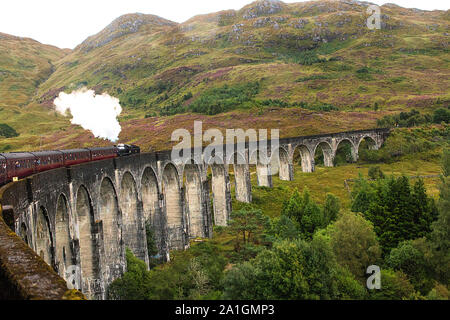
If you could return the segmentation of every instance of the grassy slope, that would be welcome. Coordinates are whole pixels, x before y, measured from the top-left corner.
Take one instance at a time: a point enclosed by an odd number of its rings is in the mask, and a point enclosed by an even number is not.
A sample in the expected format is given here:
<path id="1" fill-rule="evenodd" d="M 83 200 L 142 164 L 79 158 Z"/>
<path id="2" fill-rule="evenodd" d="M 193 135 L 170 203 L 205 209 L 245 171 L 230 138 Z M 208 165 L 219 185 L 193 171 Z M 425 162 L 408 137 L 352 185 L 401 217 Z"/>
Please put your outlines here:
<path id="1" fill-rule="evenodd" d="M 68 122 L 66 118 L 59 121 L 55 121 L 54 115 L 54 111 L 36 104 L 32 102 L 37 90 L 38 85 L 46 81 L 54 70 L 54 63 L 66 55 L 67 51 L 51 46 L 42 44 L 31 39 L 14 37 L 4 34 L 0 34 L 0 123 L 6 123 L 10 125 L 14 128 L 21 134 L 20 139 L 21 142 L 29 141 L 30 145 L 36 146 L 36 134 L 43 133 L 56 128 L 67 126 Z M 3 139 L 0 137 L 0 148 L 10 145 L 11 150 L 15 148 L 14 143 L 8 139 Z"/>
<path id="2" fill-rule="evenodd" d="M 449 68 L 448 37 L 444 35 L 449 29 L 448 12 L 437 11 L 431 12 L 416 11 L 388 5 L 382 6 L 384 30 L 372 32 L 365 27 L 365 6 L 334 1 L 313 1 L 294 4 L 280 4 L 280 8 L 269 14 L 260 2 L 251 4 L 238 11 L 227 11 L 194 17 L 183 24 L 177 24 L 152 16 L 127 15 L 118 19 L 102 32 L 90 38 L 69 54 L 54 62 L 55 72 L 39 86 L 30 106 L 17 117 L 10 110 L 5 120 L 23 134 L 17 138 L 0 140 L 0 151 L 9 145 L 13 150 L 35 148 L 40 145 L 44 148 L 102 145 L 109 143 L 94 138 L 79 127 L 69 126 L 67 120 L 50 112 L 53 99 L 61 89 L 69 92 L 85 85 L 99 92 L 106 92 L 119 97 L 125 110 L 120 118 L 124 130 L 120 136 L 121 142 L 141 143 L 145 150 L 166 147 L 172 128 L 191 128 L 193 119 L 203 119 L 218 127 L 257 127 L 280 127 L 282 136 L 344 130 L 373 127 L 376 119 L 389 112 L 418 108 L 426 112 L 433 109 L 438 98 L 448 104 L 450 91 L 448 86 Z M 342 112 L 317 115 L 304 120 L 300 114 L 309 112 L 296 109 L 270 111 L 253 108 L 211 117 L 186 115 L 144 118 L 145 114 L 158 115 L 162 107 L 182 101 L 182 97 L 189 92 L 193 92 L 193 98 L 182 103 L 189 104 L 208 88 L 237 84 L 250 81 L 259 81 L 262 87 L 255 99 L 277 99 L 293 102 L 301 101 L 331 103 L 341 108 Z M 318 56 L 332 61 L 305 66 L 296 63 L 304 50 L 313 50 Z M 144 22 L 140 28 L 122 36 L 118 32 L 121 23 L 137 20 Z M 357 71 L 365 65 L 370 73 L 361 75 Z M 376 101 L 381 110 L 375 113 L 371 109 Z M 17 105 L 26 101 L 14 98 Z"/>

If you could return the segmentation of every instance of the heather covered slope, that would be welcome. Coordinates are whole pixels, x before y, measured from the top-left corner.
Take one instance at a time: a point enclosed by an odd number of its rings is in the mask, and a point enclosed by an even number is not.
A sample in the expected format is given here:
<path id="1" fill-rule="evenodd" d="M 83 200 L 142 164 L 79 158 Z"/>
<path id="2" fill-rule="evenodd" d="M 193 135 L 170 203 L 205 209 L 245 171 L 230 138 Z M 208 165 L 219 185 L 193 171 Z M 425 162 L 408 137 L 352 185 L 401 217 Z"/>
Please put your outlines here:
<path id="1" fill-rule="evenodd" d="M 207 89 L 258 81 L 261 87 L 254 93 L 255 99 L 280 99 L 288 102 L 317 101 L 342 107 L 351 106 L 358 107 L 377 102 L 386 107 L 430 107 L 438 96 L 448 100 L 448 36 L 449 26 L 448 13 L 441 11 L 428 12 L 389 5 L 382 6 L 382 31 L 371 31 L 366 27 L 367 3 L 348 1 L 315 1 L 287 4 L 277 1 L 257 1 L 237 11 L 226 11 L 195 17 L 179 25 L 150 15 L 129 15 L 121 18 L 126 22 L 114 23 L 98 34 L 87 40 L 57 64 L 55 73 L 40 87 L 39 92 L 44 99 L 47 92 L 59 88 L 69 91 L 83 85 L 118 96 L 124 106 L 133 109 L 167 113 L 179 113 L 173 106 L 187 106 Z"/>
<path id="2" fill-rule="evenodd" d="M 290 4 L 277 1 L 262 0 L 254 2 L 237 11 L 230 10 L 193 17 L 181 25 L 153 15 L 129 14 L 118 18 L 98 34 L 91 36 L 71 52 L 52 63 L 54 67 L 47 80 L 37 82 L 34 88 L 37 92 L 27 112 L 34 112 L 37 126 L 31 133 L 19 128 L 24 124 L 12 122 L 13 127 L 18 126 L 22 136 L 0 141 L 0 150 L 8 145 L 15 149 L 33 148 L 37 140 L 46 148 L 76 144 L 87 145 L 105 144 L 80 128 L 69 125 L 68 120 L 53 113 L 53 101 L 60 91 L 71 92 L 83 86 L 118 97 L 124 110 L 120 119 L 123 129 L 120 141 L 141 143 L 147 148 L 161 148 L 165 143 L 154 142 L 170 136 L 170 128 L 185 127 L 190 130 L 193 125 L 187 125 L 185 119 L 201 118 L 225 127 L 245 126 L 252 115 L 254 126 L 289 128 L 296 126 L 295 130 L 282 130 L 281 135 L 286 136 L 296 133 L 313 134 L 328 128 L 338 131 L 350 130 L 357 127 L 375 127 L 376 119 L 393 112 L 416 109 L 428 114 L 438 107 L 447 107 L 449 100 L 449 54 L 448 47 L 450 19 L 448 11 L 425 11 L 389 5 L 381 6 L 382 29 L 370 31 L 366 25 L 368 3 L 356 1 L 312 1 Z M 313 114 L 305 124 L 302 114 Z M 274 113 L 287 116 L 275 119 Z M 54 120 L 49 123 L 44 120 L 51 116 Z M 242 125 L 234 119 L 242 119 Z"/>
<path id="3" fill-rule="evenodd" d="M 68 50 L 63 50 L 49 45 L 45 45 L 31 39 L 26 38 L 22 38 L 0 33 L 0 124 L 7 125 L 11 127 L 24 137 L 31 135 L 37 131 L 44 132 L 55 125 L 54 113 L 44 109 L 38 105 L 32 103 L 35 98 L 38 86 L 46 81 L 51 74 L 55 71 L 55 62 L 59 60 L 67 54 Z M 0 141 L 4 138 L 0 134 Z"/>

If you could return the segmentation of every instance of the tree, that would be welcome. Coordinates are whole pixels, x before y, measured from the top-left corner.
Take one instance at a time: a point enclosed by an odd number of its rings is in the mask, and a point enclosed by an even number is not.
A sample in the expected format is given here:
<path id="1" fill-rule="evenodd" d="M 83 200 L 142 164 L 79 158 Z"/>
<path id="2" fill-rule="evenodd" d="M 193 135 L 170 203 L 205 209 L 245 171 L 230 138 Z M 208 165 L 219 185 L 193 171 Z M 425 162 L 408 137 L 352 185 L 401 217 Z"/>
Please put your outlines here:
<path id="1" fill-rule="evenodd" d="M 443 154 L 442 165 L 442 172 L 440 188 L 440 195 L 438 203 L 438 212 L 439 212 L 437 220 L 433 224 L 430 239 L 433 255 L 433 263 L 435 266 L 435 271 L 437 279 L 445 285 L 450 285 L 450 277 L 449 273 L 450 267 L 450 149 L 446 149 Z"/>
<path id="2" fill-rule="evenodd" d="M 267 229 L 270 225 L 270 221 L 268 217 L 262 214 L 262 210 L 257 210 L 250 207 L 247 207 L 238 211 L 233 211 L 231 214 L 231 219 L 229 223 L 229 227 L 230 233 L 235 236 L 235 251 L 239 252 L 242 248 L 250 244 L 256 244 L 262 241 L 262 237 Z"/>
<path id="3" fill-rule="evenodd" d="M 363 178 L 362 174 L 359 174 L 359 178 L 356 180 L 354 189 L 352 191 L 352 198 L 353 200 L 351 206 L 351 210 L 354 212 L 360 212 L 364 213 L 368 211 L 370 203 L 374 199 L 375 195 L 375 191 L 373 187 L 367 180 Z"/>
<path id="4" fill-rule="evenodd" d="M 118 300 L 143 300 L 147 299 L 148 293 L 148 288 L 146 285 L 149 279 L 149 274 L 145 263 L 134 256 L 132 252 L 127 247 L 126 252 L 127 270 L 122 277 L 115 280 L 108 288 L 108 295 L 109 299 Z"/>
<path id="5" fill-rule="evenodd" d="M 294 300 L 303 299 L 334 299 L 342 296 L 348 299 L 355 299 L 362 298 L 364 294 L 364 289 L 352 276 L 337 264 L 332 250 L 328 242 L 318 237 L 309 242 L 302 240 L 276 242 L 271 250 L 265 249 L 253 260 L 239 264 L 227 272 L 224 283 L 224 297 L 228 299 L 290 299 Z"/>
<path id="6" fill-rule="evenodd" d="M 376 300 L 402 300 L 413 299 L 416 295 L 413 287 L 407 278 L 405 274 L 400 271 L 395 272 L 395 271 L 388 269 L 381 269 L 381 289 L 377 290 L 378 289 L 371 290 L 369 293 L 370 298 Z"/>
<path id="7" fill-rule="evenodd" d="M 324 214 L 325 223 L 328 224 L 336 220 L 337 217 L 340 210 L 340 203 L 339 198 L 335 196 L 332 194 L 327 194 L 323 208 L 323 216 Z"/>
<path id="8" fill-rule="evenodd" d="M 348 213 L 348 212 L 341 215 L 337 221 L 332 226 L 329 230 L 331 245 L 335 254 L 338 263 L 342 266 L 347 267 L 352 274 L 362 283 L 365 283 L 367 267 L 376 263 L 379 259 L 381 254 L 381 250 L 377 241 L 376 236 L 371 223 L 363 218 L 362 214 Z"/>
<path id="9" fill-rule="evenodd" d="M 249 300 L 254 299 L 258 296 L 257 287 L 255 286 L 255 282 L 258 277 L 259 269 L 255 268 L 252 263 L 246 261 L 234 267 L 226 273 L 226 276 L 224 280 L 224 293 L 223 295 L 224 299 L 245 300 Z"/>
<path id="10" fill-rule="evenodd" d="M 429 263 L 425 257 L 423 252 L 415 247 L 414 241 L 411 240 L 400 243 L 398 247 L 391 250 L 390 254 L 386 260 L 388 266 L 396 271 L 401 271 L 406 275 L 413 286 L 425 296 L 430 291 L 433 286 L 434 282 L 431 278 Z"/>
<path id="11" fill-rule="evenodd" d="M 291 219 L 297 224 L 304 239 L 311 239 L 316 230 L 324 228 L 336 217 L 340 207 L 338 199 L 332 195 L 327 195 L 324 207 L 323 209 L 313 201 L 310 196 L 309 190 L 305 188 L 301 196 L 297 189 L 296 189 L 289 200 L 283 205 L 282 215 L 285 215 Z"/>
<path id="12" fill-rule="evenodd" d="M 269 234 L 275 239 L 282 240 L 292 240 L 300 238 L 300 232 L 298 227 L 295 222 L 285 215 L 281 215 L 279 218 L 275 218 L 271 220 L 271 225 Z"/>
<path id="13" fill-rule="evenodd" d="M 444 285 L 440 284 L 436 284 L 432 290 L 431 290 L 427 296 L 427 299 L 430 300 L 449 300 L 450 298 L 450 293 L 448 289 Z"/>
<path id="14" fill-rule="evenodd" d="M 148 220 L 145 224 L 146 231 L 147 249 L 149 258 L 150 262 L 149 260 L 150 267 L 154 267 L 155 266 L 160 262 L 160 258 L 158 256 L 158 249 L 156 245 L 155 234 L 154 229 L 150 222 Z"/>
<path id="15" fill-rule="evenodd" d="M 435 123 L 439 123 L 443 122 L 448 123 L 450 122 L 450 110 L 442 108 L 441 108 L 434 110 L 433 118 L 433 122 Z"/>
<path id="16" fill-rule="evenodd" d="M 407 177 L 403 176 L 398 178 L 380 179 L 372 183 L 370 183 L 361 176 L 353 191 L 352 211 L 357 212 L 362 212 L 367 219 L 372 222 L 379 241 L 383 251 L 383 255 L 387 255 L 391 249 L 396 247 L 400 242 L 425 236 L 431 231 L 431 223 L 437 218 L 437 210 L 433 199 L 427 196 L 423 181 L 418 180 L 412 188 Z"/>

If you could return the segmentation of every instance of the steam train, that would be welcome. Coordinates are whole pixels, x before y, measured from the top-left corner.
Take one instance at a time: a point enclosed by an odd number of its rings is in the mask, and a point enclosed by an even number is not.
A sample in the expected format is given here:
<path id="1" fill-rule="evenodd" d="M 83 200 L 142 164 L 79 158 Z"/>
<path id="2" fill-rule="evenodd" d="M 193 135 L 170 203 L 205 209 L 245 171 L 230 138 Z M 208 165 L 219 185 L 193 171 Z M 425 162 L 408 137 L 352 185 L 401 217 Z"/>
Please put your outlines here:
<path id="1" fill-rule="evenodd" d="M 67 167 L 87 162 L 96 161 L 112 158 L 125 156 L 140 153 L 140 147 L 133 145 L 120 144 L 112 147 L 63 150 L 31 152 L 11 153 L 0 153 L 0 187 L 16 178 L 21 179 L 40 172 L 62 167 Z"/>

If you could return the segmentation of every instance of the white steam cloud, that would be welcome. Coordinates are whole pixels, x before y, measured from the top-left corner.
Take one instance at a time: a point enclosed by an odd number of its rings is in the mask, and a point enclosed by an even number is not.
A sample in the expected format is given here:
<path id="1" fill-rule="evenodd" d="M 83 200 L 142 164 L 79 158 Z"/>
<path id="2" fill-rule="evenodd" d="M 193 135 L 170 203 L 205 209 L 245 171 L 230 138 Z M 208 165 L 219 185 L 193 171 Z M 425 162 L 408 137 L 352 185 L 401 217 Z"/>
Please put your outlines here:
<path id="1" fill-rule="evenodd" d="M 117 141 L 121 128 L 117 118 L 122 111 L 122 107 L 120 106 L 119 99 L 112 97 L 106 93 L 96 96 L 95 91 L 84 88 L 68 94 L 61 92 L 54 102 L 57 111 L 66 116 L 68 110 L 72 116 L 71 123 L 82 126 L 83 128 L 92 132 L 95 137 L 107 139 L 113 142 Z"/>

